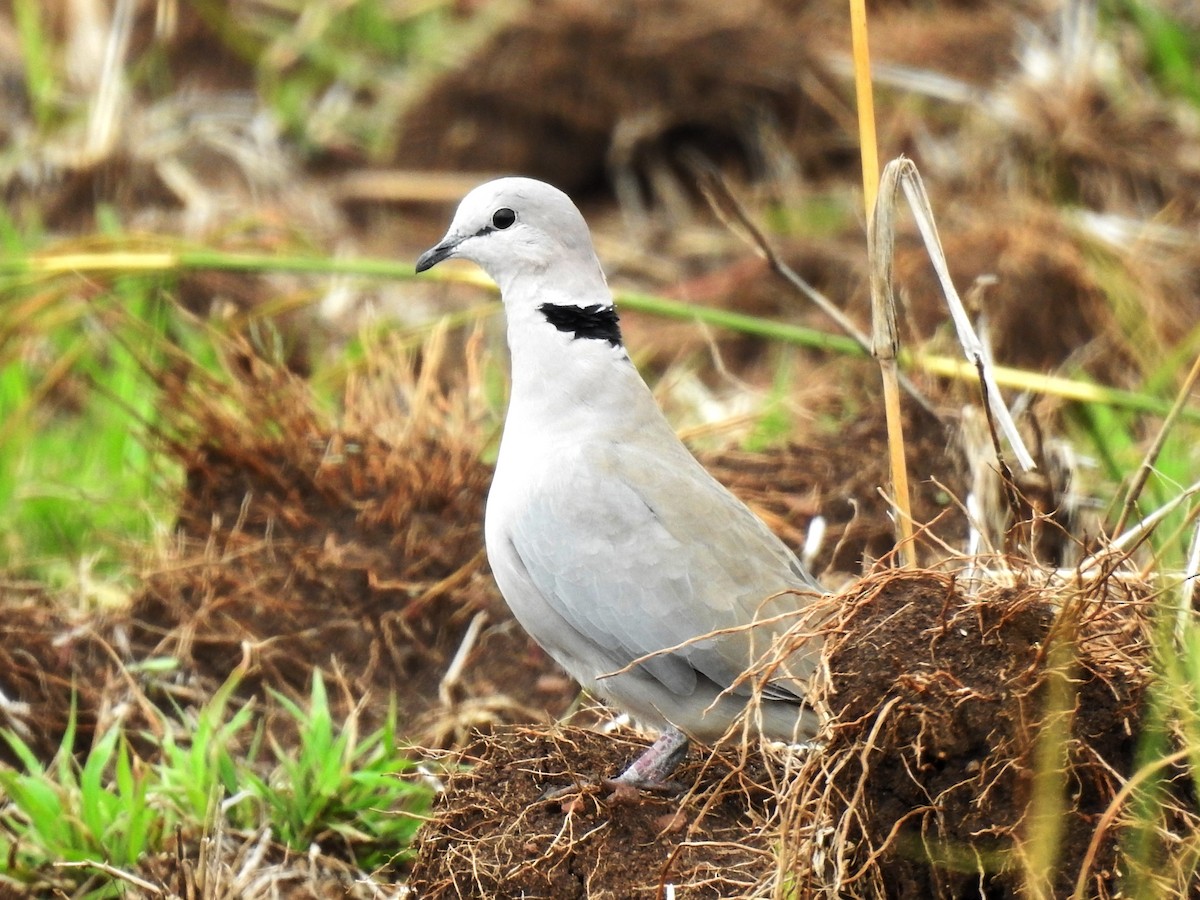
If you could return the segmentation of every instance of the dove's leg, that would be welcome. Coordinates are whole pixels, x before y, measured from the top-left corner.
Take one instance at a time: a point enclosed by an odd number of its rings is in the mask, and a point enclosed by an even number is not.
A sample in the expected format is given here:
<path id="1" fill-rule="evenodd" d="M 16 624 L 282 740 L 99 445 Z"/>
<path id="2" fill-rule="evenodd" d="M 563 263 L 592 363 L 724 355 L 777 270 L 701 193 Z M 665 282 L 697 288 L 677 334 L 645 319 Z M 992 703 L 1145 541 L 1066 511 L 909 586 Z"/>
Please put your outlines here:
<path id="1" fill-rule="evenodd" d="M 639 790 L 672 794 L 683 792 L 682 785 L 666 780 L 685 758 L 690 740 L 676 728 L 669 728 L 624 771 L 616 778 L 601 778 L 599 784 L 611 791 L 618 802 L 635 802 Z M 541 800 L 554 800 L 578 790 L 585 785 L 577 783 L 570 786 L 546 790 Z"/>
<path id="2" fill-rule="evenodd" d="M 670 727 L 620 775 L 612 780 L 618 784 L 648 788 L 664 787 L 668 784 L 667 779 L 684 759 L 688 750 L 689 738 L 674 727 Z"/>

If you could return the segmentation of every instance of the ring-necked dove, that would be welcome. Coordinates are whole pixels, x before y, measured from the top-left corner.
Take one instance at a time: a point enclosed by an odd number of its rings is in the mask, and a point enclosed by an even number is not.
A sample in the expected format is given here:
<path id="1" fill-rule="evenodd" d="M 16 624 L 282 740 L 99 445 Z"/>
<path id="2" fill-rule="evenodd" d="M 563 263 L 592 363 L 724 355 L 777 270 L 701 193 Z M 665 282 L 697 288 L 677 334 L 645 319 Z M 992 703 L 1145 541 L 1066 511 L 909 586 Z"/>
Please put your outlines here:
<path id="1" fill-rule="evenodd" d="M 722 736 L 748 703 L 752 686 L 739 678 L 788 623 L 784 621 L 737 629 L 805 606 L 823 589 L 768 527 L 709 474 L 678 439 L 625 350 L 613 301 L 584 219 L 566 193 L 539 181 L 511 176 L 483 184 L 464 197 L 444 238 L 418 259 L 417 273 L 453 257 L 472 260 L 499 284 L 506 315 L 512 368 L 511 397 L 485 518 L 486 549 L 496 582 L 519 623 L 579 683 L 644 723 L 662 729 L 662 736 L 616 780 L 637 787 L 662 784 L 685 754 L 689 737 L 708 742 Z M 761 687 L 761 721 L 764 734 L 785 741 L 811 736 L 818 721 L 802 695 L 819 648 L 815 637 L 788 658 L 788 671 Z"/>

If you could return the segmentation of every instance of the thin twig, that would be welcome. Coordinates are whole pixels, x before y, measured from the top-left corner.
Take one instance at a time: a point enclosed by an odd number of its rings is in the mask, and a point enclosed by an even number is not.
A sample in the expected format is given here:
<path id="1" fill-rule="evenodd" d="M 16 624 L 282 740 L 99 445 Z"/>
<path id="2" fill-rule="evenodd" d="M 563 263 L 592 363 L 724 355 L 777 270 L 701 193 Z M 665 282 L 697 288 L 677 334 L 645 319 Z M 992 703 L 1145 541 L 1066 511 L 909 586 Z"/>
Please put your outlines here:
<path id="1" fill-rule="evenodd" d="M 1000 438 L 987 396 L 987 382 L 983 376 L 982 365 L 979 369 L 980 378 L 979 382 L 983 396 L 983 408 L 991 439 L 1003 490 L 1013 526 L 1019 525 L 1021 518 L 1020 495 L 1011 469 L 1005 459 Z"/>
<path id="2" fill-rule="evenodd" d="M 71 861 L 55 862 L 54 865 L 59 868 L 88 868 L 95 869 L 120 880 L 125 881 L 155 896 L 163 896 L 165 892 L 157 885 L 133 874 L 103 861 L 93 860 Z"/>
<path id="3" fill-rule="evenodd" d="M 701 191 L 713 212 L 728 227 L 758 252 L 768 264 L 769 268 L 827 316 L 867 354 L 871 354 L 871 339 L 837 306 L 786 263 L 728 186 L 717 169 L 699 155 L 689 155 L 687 161 Z M 941 418 L 933 405 L 907 376 L 900 374 L 899 383 L 910 397 L 926 412 L 941 422 Z"/>
<path id="4" fill-rule="evenodd" d="M 447 707 L 453 707 L 456 703 L 455 693 L 460 684 L 466 663 L 488 618 L 486 613 L 478 612 L 472 619 L 450 664 L 438 685 L 438 694 L 440 702 Z"/>
<path id="5" fill-rule="evenodd" d="M 1198 355 L 1182 385 L 1170 410 L 1164 419 L 1157 434 L 1129 488 L 1118 520 L 1112 531 L 1115 534 L 1120 534 L 1126 524 L 1135 504 L 1151 473 L 1168 435 L 1181 413 L 1200 375 L 1200 355 Z"/>
<path id="6" fill-rule="evenodd" d="M 865 0 L 850 0 L 849 5 L 856 94 L 865 213 L 868 222 L 873 216 L 880 183 L 880 178 L 868 36 L 867 13 Z"/>
<path id="7" fill-rule="evenodd" d="M 725 181 L 719 170 L 706 159 L 697 154 L 688 154 L 687 161 L 690 169 L 696 178 L 698 186 L 712 210 L 723 223 L 760 253 L 772 269 L 832 320 L 861 347 L 864 352 L 870 353 L 870 338 L 826 296 L 812 286 L 789 266 L 755 223 Z"/>
<path id="8" fill-rule="evenodd" d="M 885 168 L 881 185 L 881 193 L 892 193 L 898 188 L 903 189 L 943 292 L 964 356 L 980 370 L 982 382 L 987 385 L 986 398 L 1022 469 L 1028 471 L 1037 467 L 1023 440 L 1010 413 L 1005 405 L 995 378 L 994 365 L 987 359 L 983 345 L 973 327 L 951 278 L 947 260 L 939 237 L 930 202 L 918 170 L 912 161 L 902 156 L 889 162 Z"/>
<path id="9" fill-rule="evenodd" d="M 897 356 L 899 351 L 899 337 L 893 281 L 893 259 L 895 239 L 895 167 L 890 164 L 885 175 L 883 197 L 877 200 L 868 224 L 868 253 L 873 330 L 872 353 L 880 365 L 884 395 L 890 466 L 894 500 L 898 511 L 895 522 L 898 540 L 905 562 L 910 566 L 916 566 L 916 555 L 912 528 L 911 501 L 904 448 L 903 423 L 899 405 Z"/>
<path id="10" fill-rule="evenodd" d="M 1074 570 L 1081 575 L 1099 563 L 1118 554 L 1127 556 L 1150 534 L 1160 521 L 1190 497 L 1200 492 L 1200 481 L 1196 481 L 1160 508 L 1144 518 L 1126 532 L 1117 536 L 1104 547 L 1082 560 Z"/>

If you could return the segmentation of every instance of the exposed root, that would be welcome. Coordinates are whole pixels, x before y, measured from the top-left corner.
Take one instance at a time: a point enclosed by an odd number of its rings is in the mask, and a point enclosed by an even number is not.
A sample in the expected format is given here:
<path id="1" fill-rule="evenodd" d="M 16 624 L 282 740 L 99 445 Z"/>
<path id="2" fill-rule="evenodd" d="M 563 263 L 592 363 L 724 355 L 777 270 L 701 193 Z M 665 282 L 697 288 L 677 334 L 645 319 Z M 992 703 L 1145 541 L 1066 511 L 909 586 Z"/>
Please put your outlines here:
<path id="1" fill-rule="evenodd" d="M 462 898 L 488 896 L 520 896 L 531 898 L 657 897 L 668 884 L 688 898 L 756 897 L 772 867 L 770 834 L 764 829 L 770 794 L 758 785 L 764 776 L 761 764 L 724 756 L 686 763 L 679 774 L 695 787 L 683 798 L 643 793 L 630 802 L 618 794 L 606 794 L 596 779 L 622 769 L 646 745 L 575 728 L 548 731 L 505 730 L 481 739 L 462 756 L 471 769 L 453 775 L 437 816 L 422 832 L 411 884 L 422 898 Z M 551 800 L 542 799 L 548 790 L 578 784 L 581 788 Z"/>
<path id="2" fill-rule="evenodd" d="M 1087 897 L 1117 895 L 1117 841 L 1111 833 L 1089 852 L 1094 827 L 1133 770 L 1150 670 L 1147 604 L 1144 591 L 1117 578 L 1076 589 L 1069 586 L 983 586 L 977 594 L 964 595 L 951 575 L 916 572 L 885 572 L 868 578 L 834 601 L 838 611 L 828 627 L 828 679 L 817 697 L 833 716 L 824 748 L 785 773 L 779 810 L 780 880 L 837 897 L 1018 897 L 1033 887 L 1068 896 L 1087 853 L 1092 852 Z M 1197 824 L 1195 804 L 1184 795 L 1169 800 L 1163 840 Z M 1043 752 L 1053 736 L 1062 758 Z"/>

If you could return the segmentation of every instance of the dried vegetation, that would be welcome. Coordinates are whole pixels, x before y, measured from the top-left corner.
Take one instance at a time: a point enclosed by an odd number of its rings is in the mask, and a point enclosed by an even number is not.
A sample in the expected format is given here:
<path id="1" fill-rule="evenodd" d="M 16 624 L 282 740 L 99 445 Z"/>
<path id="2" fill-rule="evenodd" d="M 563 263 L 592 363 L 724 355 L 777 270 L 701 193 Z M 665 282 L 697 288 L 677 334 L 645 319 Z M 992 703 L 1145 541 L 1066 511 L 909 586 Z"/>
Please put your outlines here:
<path id="1" fill-rule="evenodd" d="M 395 696 L 405 736 L 454 762 L 412 872 L 386 871 L 373 882 L 334 855 L 293 856 L 264 833 L 178 835 L 173 851 L 146 860 L 127 896 L 384 896 L 384 882 L 411 882 L 420 897 L 658 897 L 813 896 L 990 897 L 1119 895 L 1128 878 L 1170 894 L 1194 893 L 1196 802 L 1186 766 L 1172 769 L 1143 854 L 1122 856 L 1122 841 L 1142 828 L 1121 792 L 1134 775 L 1151 684 L 1155 592 L 1136 575 L 1145 560 L 1116 555 L 1085 578 L 1055 570 L 1102 546 L 1100 522 L 1077 502 L 1098 480 L 1065 466 L 1024 491 L 1019 522 L 996 487 L 988 441 L 962 439 L 962 407 L 978 401 L 974 387 L 928 382 L 937 415 L 908 410 L 909 457 L 925 572 L 886 569 L 894 544 L 874 372 L 854 360 L 790 359 L 800 412 L 785 440 L 766 452 L 709 451 L 705 462 L 798 548 L 818 514 L 828 526 L 815 566 L 835 583 L 818 697 L 831 716 L 820 746 L 801 752 L 735 746 L 688 760 L 685 795 L 620 806 L 588 787 L 550 801 L 543 791 L 619 770 L 640 740 L 566 726 L 510 727 L 560 717 L 576 692 L 511 621 L 486 571 L 481 532 L 490 416 L 480 398 L 487 350 L 478 335 L 449 350 L 440 331 L 417 352 L 383 340 L 347 383 L 338 416 L 324 411 L 301 374 L 321 362 L 312 335 L 330 324 L 304 312 L 285 322 L 299 348 L 283 366 L 247 337 L 224 342 L 226 379 L 184 362 L 158 372 L 165 416 L 156 438 L 187 472 L 170 546 L 147 566 L 131 607 L 99 614 L 68 609 L 35 585 L 0 583 L 0 721 L 48 759 L 76 705 L 80 751 L 113 720 L 150 724 L 149 709 L 201 702 L 237 668 L 249 673 L 240 690 L 271 704 L 266 687 L 300 699 L 316 667 L 333 674 L 377 722 Z M 536 5 L 462 4 L 446 27 L 464 35 L 457 59 L 403 84 L 357 92 L 355 103 L 407 96 L 381 153 L 327 125 L 306 134 L 305 157 L 235 93 L 262 77 L 191 4 L 125 3 L 130 59 L 154 47 L 185 89 L 166 97 L 118 92 L 131 126 L 32 140 L 29 109 L 18 102 L 0 175 L 12 210 L 63 236 L 90 232 L 102 202 L 123 210 L 129 224 L 256 250 L 347 240 L 362 250 L 411 254 L 439 233 L 444 214 L 410 207 L 415 178 L 379 166 L 524 171 L 584 195 L 616 280 L 690 299 L 825 326 L 707 215 L 686 174 L 686 149 L 716 159 L 763 218 L 777 217 L 782 254 L 860 322 L 867 311 L 865 255 L 852 197 L 858 175 L 841 4 L 789 2 L 595 5 L 557 0 Z M 918 159 L 931 190 L 955 281 L 980 303 L 997 360 L 1035 370 L 1062 369 L 1126 387 L 1162 378 L 1163 349 L 1192 344 L 1200 314 L 1200 133 L 1137 69 L 1136 54 L 1044 2 L 874 5 L 883 144 Z M 695 379 L 705 400 L 733 376 L 766 384 L 780 361 L 762 341 L 628 318 L 627 337 L 653 369 L 710 351 L 721 365 Z M 941 348 L 946 324 L 924 251 L 912 231 L 902 235 L 895 263 L 909 345 Z M 255 308 L 296 283 L 196 274 L 180 281 L 179 298 L 192 309 Z M 964 559 L 965 496 L 993 492 L 992 555 Z M 1028 408 L 1025 423 L 1051 458 L 1064 402 L 1045 397 Z M 215 4 L 232 28 L 261 37 L 259 4 Z M 84 29 L 65 5 L 50 24 L 64 44 Z M 140 674 L 137 662 L 167 655 L 180 663 L 168 678 Z M 786 218 L 814 198 L 831 198 L 811 221 Z M 107 68 L 76 86 L 98 103 Z M 152 27 L 163 7 L 176 9 L 173 30 Z M 379 289 L 362 290 L 356 312 L 380 299 Z M 608 183 L 619 204 L 596 199 Z"/>

